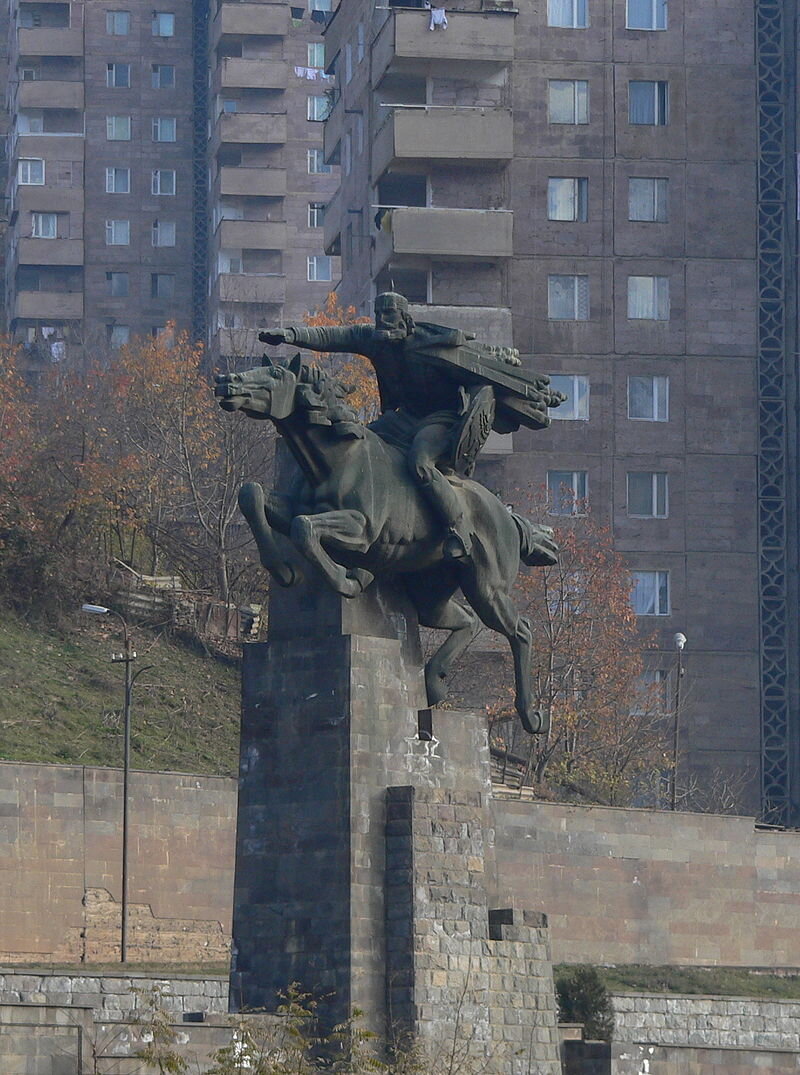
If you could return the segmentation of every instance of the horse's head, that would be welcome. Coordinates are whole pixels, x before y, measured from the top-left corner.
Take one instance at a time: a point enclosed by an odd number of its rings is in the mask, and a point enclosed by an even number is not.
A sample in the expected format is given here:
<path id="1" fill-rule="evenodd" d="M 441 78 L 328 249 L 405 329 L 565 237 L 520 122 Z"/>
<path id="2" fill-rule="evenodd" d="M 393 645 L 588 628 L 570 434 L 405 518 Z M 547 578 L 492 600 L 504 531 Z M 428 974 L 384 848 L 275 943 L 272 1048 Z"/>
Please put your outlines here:
<path id="1" fill-rule="evenodd" d="M 294 411 L 296 390 L 303 368 L 301 357 L 298 353 L 287 363 L 273 362 L 239 373 L 223 374 L 216 377 L 215 394 L 222 408 L 227 411 L 240 410 L 249 417 L 261 419 L 285 419 Z"/>

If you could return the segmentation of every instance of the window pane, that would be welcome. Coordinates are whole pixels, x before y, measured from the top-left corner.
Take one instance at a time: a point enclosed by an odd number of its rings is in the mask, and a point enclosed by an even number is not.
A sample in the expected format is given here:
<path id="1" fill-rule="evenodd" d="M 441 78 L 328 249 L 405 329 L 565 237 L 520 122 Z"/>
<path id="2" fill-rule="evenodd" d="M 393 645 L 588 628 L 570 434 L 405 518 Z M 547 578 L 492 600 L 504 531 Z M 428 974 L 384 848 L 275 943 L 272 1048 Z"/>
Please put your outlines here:
<path id="1" fill-rule="evenodd" d="M 589 377 L 574 375 L 551 375 L 550 379 L 551 387 L 567 396 L 567 400 L 558 407 L 549 411 L 550 417 L 555 420 L 585 420 L 589 418 Z"/>
<path id="2" fill-rule="evenodd" d="M 130 170 L 126 168 L 107 167 L 106 170 L 106 193 L 130 193 Z"/>
<path id="3" fill-rule="evenodd" d="M 310 43 L 307 47 L 307 63 L 309 67 L 315 67 L 324 68 L 325 64 L 325 48 L 324 43 Z"/>
<path id="4" fill-rule="evenodd" d="M 128 274 L 123 272 L 107 272 L 106 276 L 109 294 L 113 297 L 127 297 L 129 292 L 129 281 Z"/>
<path id="5" fill-rule="evenodd" d="M 559 80 L 549 80 L 549 123 L 556 123 L 571 124 L 575 122 L 575 85 L 573 81 Z"/>
<path id="6" fill-rule="evenodd" d="M 170 37 L 174 35 L 174 13 L 153 12 L 152 30 L 153 36 L 166 37 Z"/>
<path id="7" fill-rule="evenodd" d="M 553 220 L 571 221 L 586 220 L 587 195 L 588 180 L 579 178 L 549 178 L 548 183 L 548 219 Z"/>
<path id="8" fill-rule="evenodd" d="M 587 495 L 587 471 L 547 471 L 547 483 L 549 503 L 549 513 L 558 515 L 575 515 L 583 512 Z"/>
<path id="9" fill-rule="evenodd" d="M 629 120 L 630 124 L 653 125 L 656 121 L 656 104 L 655 83 L 650 81 L 630 81 L 629 86 Z"/>
<path id="10" fill-rule="evenodd" d="M 43 185 L 45 180 L 45 169 L 44 160 L 40 159 L 21 159 L 18 163 L 18 181 L 20 185 Z"/>
<path id="11" fill-rule="evenodd" d="M 669 292 L 669 279 L 665 277 L 639 276 L 630 276 L 628 280 L 628 319 L 669 320 L 670 307 Z"/>
<path id="12" fill-rule="evenodd" d="M 639 615 L 669 615 L 669 573 L 665 571 L 632 571 L 634 587 L 632 594 L 632 603 L 634 611 Z"/>
<path id="13" fill-rule="evenodd" d="M 130 140 L 131 136 L 131 116 L 107 116 L 107 140 Z"/>
<path id="14" fill-rule="evenodd" d="M 173 65 L 163 64 L 153 64 L 151 78 L 152 88 L 172 88 L 175 84 L 175 69 Z"/>
<path id="15" fill-rule="evenodd" d="M 653 474 L 649 472 L 630 472 L 627 476 L 628 512 L 629 516 L 650 517 L 654 515 L 653 492 Z"/>
<path id="16" fill-rule="evenodd" d="M 108 11 L 106 14 L 106 30 L 108 34 L 117 36 L 129 34 L 130 26 L 130 13 L 126 11 Z"/>
<path id="17" fill-rule="evenodd" d="M 641 375 L 628 377 L 628 418 L 652 421 L 668 421 L 668 377 L 660 376 L 645 376 Z"/>

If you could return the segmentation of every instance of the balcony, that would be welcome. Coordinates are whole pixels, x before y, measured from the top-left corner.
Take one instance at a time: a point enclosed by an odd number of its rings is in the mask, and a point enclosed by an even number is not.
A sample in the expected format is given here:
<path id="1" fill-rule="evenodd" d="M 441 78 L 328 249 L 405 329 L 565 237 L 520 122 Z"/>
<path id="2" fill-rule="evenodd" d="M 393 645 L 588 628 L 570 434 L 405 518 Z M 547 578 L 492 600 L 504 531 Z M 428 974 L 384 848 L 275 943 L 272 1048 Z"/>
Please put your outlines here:
<path id="1" fill-rule="evenodd" d="M 466 258 L 488 260 L 511 257 L 512 253 L 513 212 L 506 210 L 459 209 L 424 207 L 402 207 L 389 210 L 390 216 L 378 233 L 376 241 L 374 269 L 379 270 L 391 257 L 399 255 L 433 257 Z"/>
<path id="2" fill-rule="evenodd" d="M 214 44 L 223 36 L 243 37 L 248 36 L 286 36 L 289 31 L 289 5 L 265 3 L 223 3 L 212 25 L 211 39 Z"/>
<path id="3" fill-rule="evenodd" d="M 439 77 L 461 77 L 473 80 L 491 74 L 512 62 L 514 47 L 514 15 L 509 13 L 455 12 L 448 14 L 449 25 L 446 31 L 428 32 L 430 13 L 425 10 L 393 9 L 380 31 L 372 48 L 373 86 L 377 84 L 390 68 L 394 72 L 420 75 L 435 74 Z"/>
<path id="4" fill-rule="evenodd" d="M 329 202 L 326 207 L 323 220 L 324 249 L 326 254 L 338 255 L 340 251 L 341 232 L 343 223 L 341 218 L 343 203 L 341 187 Z"/>
<path id="5" fill-rule="evenodd" d="M 212 152 L 216 151 L 221 144 L 284 144 L 287 136 L 286 114 L 227 113 L 222 113 L 216 122 L 212 144 Z"/>
<path id="6" fill-rule="evenodd" d="M 83 292 L 65 292 L 27 291 L 17 293 L 13 309 L 13 318 L 18 319 L 33 319 L 55 321 L 78 319 L 83 318 Z"/>
<path id="7" fill-rule="evenodd" d="M 344 121 L 344 97 L 340 94 L 334 106 L 328 115 L 324 123 L 323 134 L 323 147 L 325 163 L 339 163 L 338 156 L 333 159 L 342 138 Z"/>
<path id="8" fill-rule="evenodd" d="M 267 197 L 284 197 L 287 189 L 287 174 L 285 169 L 271 169 L 260 167 L 223 166 L 219 171 L 219 193 L 224 196 Z"/>
<path id="9" fill-rule="evenodd" d="M 250 249 L 257 250 L 282 250 L 286 247 L 287 235 L 285 222 L 269 222 L 246 220 L 225 220 L 221 221 L 217 230 L 220 248 L 236 250 Z"/>
<path id="10" fill-rule="evenodd" d="M 219 88 L 228 89 L 254 89 L 282 91 L 287 88 L 288 66 L 284 61 L 274 61 L 223 57 L 218 70 Z"/>
<path id="11" fill-rule="evenodd" d="M 83 31 L 78 28 L 20 28 L 18 32 L 18 53 L 20 58 L 44 56 L 65 57 L 79 57 L 83 55 Z"/>
<path id="12" fill-rule="evenodd" d="M 56 212 L 82 214 L 84 207 L 84 192 L 81 186 L 71 187 L 48 183 L 47 185 L 21 185 L 15 182 L 12 185 L 11 210 L 20 212 L 31 211 Z"/>
<path id="13" fill-rule="evenodd" d="M 399 106 L 394 108 L 376 136 L 372 153 L 373 181 L 377 180 L 393 161 L 434 160 L 471 163 L 476 162 L 507 162 L 513 157 L 513 123 L 511 110 L 499 108 L 475 108 L 432 106 Z"/>
<path id="14" fill-rule="evenodd" d="M 240 358 L 251 357 L 254 362 L 258 361 L 264 350 L 264 345 L 258 341 L 258 328 L 245 328 L 233 329 L 219 328 L 212 338 L 212 351 L 214 355 Z"/>
<path id="15" fill-rule="evenodd" d="M 219 275 L 216 285 L 216 301 L 221 302 L 232 302 L 252 304 L 281 304 L 285 301 L 286 283 L 284 275 L 223 274 Z"/>
<path id="16" fill-rule="evenodd" d="M 60 81 L 43 79 L 31 81 L 23 81 L 18 84 L 16 107 L 21 109 L 32 108 L 52 108 L 76 110 L 82 110 L 84 106 L 84 87 L 82 81 Z"/>
<path id="17" fill-rule="evenodd" d="M 84 261 L 84 244 L 82 239 L 55 239 L 21 238 L 17 245 L 17 263 L 21 265 L 82 265 Z"/>

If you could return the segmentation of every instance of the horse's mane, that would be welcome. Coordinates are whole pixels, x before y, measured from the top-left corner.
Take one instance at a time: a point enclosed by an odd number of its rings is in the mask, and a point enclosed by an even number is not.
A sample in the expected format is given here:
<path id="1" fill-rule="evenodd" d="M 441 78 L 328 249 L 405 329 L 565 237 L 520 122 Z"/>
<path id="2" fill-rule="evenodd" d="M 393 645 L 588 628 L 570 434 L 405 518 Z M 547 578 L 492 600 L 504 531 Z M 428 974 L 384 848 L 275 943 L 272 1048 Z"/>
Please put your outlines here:
<path id="1" fill-rule="evenodd" d="M 363 438 L 365 434 L 365 426 L 354 409 L 346 404 L 345 399 L 354 390 L 315 363 L 303 363 L 298 378 L 298 388 L 296 394 L 296 410 L 306 412 L 308 424 L 329 425 L 336 436 Z"/>

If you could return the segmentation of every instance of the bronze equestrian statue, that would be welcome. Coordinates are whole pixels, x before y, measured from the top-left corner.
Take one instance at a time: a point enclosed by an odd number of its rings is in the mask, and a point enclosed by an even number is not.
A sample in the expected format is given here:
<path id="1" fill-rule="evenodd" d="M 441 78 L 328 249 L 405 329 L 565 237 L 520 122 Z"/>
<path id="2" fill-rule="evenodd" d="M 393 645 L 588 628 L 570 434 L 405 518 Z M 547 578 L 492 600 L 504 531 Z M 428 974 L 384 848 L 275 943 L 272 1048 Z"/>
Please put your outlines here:
<path id="1" fill-rule="evenodd" d="M 262 564 L 283 586 L 299 582 L 303 572 L 291 546 L 319 569 L 332 589 L 348 598 L 362 593 L 376 575 L 401 577 L 423 626 L 451 631 L 424 671 L 430 706 L 445 698 L 447 672 L 484 624 L 508 637 L 514 659 L 517 711 L 527 732 L 547 732 L 546 717 L 533 708 L 529 679 L 531 631 L 527 620 L 518 614 L 510 594 L 521 563 L 543 567 L 558 562 L 551 528 L 535 525 L 505 507 L 495 495 L 468 477 L 491 429 L 506 433 L 523 425 L 540 430 L 549 424 L 547 409 L 563 401 L 545 377 L 532 377 L 521 370 L 516 351 L 479 344 L 460 330 L 412 321 L 405 298 L 389 292 L 376 298 L 376 325 L 320 328 L 293 326 L 260 334 L 263 343 L 293 343 L 317 351 L 363 353 L 376 369 L 383 414 L 367 428 L 347 404 L 347 389 L 317 366 L 303 363 L 299 354 L 289 362 L 270 362 L 244 373 L 218 376 L 216 392 L 223 409 L 273 421 L 300 467 L 291 489 L 266 496 L 261 486 L 251 482 L 242 487 L 239 502 L 257 543 Z M 470 607 L 455 601 L 460 588 Z"/>

